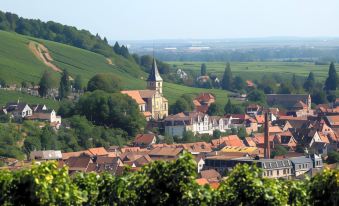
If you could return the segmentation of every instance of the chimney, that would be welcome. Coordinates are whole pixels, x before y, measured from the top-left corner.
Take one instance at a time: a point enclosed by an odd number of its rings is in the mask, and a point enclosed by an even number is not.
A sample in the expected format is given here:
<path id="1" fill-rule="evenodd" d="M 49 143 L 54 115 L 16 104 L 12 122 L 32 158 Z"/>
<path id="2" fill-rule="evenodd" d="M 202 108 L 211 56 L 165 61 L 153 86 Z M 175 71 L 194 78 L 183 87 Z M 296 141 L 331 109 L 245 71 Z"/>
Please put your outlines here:
<path id="1" fill-rule="evenodd" d="M 268 115 L 268 111 L 265 111 L 264 115 L 265 119 L 264 130 L 264 158 L 266 159 L 270 159 L 270 151 L 269 134 L 269 124 Z"/>

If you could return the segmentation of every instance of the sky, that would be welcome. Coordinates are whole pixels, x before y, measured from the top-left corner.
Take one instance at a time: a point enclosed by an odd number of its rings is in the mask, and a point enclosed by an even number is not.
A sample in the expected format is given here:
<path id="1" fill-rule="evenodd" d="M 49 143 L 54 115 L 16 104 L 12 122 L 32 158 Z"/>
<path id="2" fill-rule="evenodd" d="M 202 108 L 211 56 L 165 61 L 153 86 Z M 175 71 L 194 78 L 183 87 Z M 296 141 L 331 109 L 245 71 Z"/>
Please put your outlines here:
<path id="1" fill-rule="evenodd" d="M 274 37 L 288 36 L 293 37 L 339 37 L 339 0 L 94 0 L 0 0 L 0 10 L 14 13 L 26 18 L 38 18 L 44 21 L 50 20 L 64 24 L 75 26 L 80 29 L 85 29 L 111 40 L 146 40 L 169 39 L 212 39 Z"/>

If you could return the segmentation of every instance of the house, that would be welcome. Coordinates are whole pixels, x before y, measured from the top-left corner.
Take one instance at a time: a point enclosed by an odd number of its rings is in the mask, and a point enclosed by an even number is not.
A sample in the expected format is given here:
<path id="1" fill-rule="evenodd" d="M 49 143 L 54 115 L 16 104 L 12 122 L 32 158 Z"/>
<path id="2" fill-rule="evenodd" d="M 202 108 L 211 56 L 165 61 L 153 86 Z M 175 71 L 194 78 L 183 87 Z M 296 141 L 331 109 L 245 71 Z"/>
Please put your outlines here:
<path id="1" fill-rule="evenodd" d="M 151 158 L 153 160 L 173 160 L 178 158 L 181 153 L 182 155 L 183 149 L 181 148 L 163 147 L 161 148 L 155 148 L 151 150 L 148 154 Z"/>
<path id="2" fill-rule="evenodd" d="M 280 145 L 288 149 L 289 150 L 294 151 L 296 149 L 297 143 L 297 142 L 293 136 L 293 135 L 290 131 L 286 131 L 275 135 L 273 141 L 274 141 L 274 145 Z"/>
<path id="3" fill-rule="evenodd" d="M 254 143 L 255 143 L 258 148 L 263 148 L 265 147 L 264 140 L 264 133 L 257 133 L 253 135 L 252 139 Z M 274 135 L 269 135 L 270 148 L 274 148 Z"/>
<path id="4" fill-rule="evenodd" d="M 156 138 L 155 134 L 137 134 L 136 138 L 135 136 L 134 145 L 137 146 L 141 147 L 145 147 L 147 148 L 151 146 L 151 145 L 156 143 Z"/>
<path id="5" fill-rule="evenodd" d="M 204 142 L 194 142 L 194 143 L 176 144 L 175 147 L 180 148 L 182 148 L 194 155 L 197 155 L 207 153 L 212 151 L 212 147 L 211 144 Z M 170 144 L 169 146 L 171 146 Z"/>
<path id="6" fill-rule="evenodd" d="M 32 160 L 55 160 L 62 159 L 62 154 L 60 150 L 47 150 L 43 151 L 31 151 L 29 159 Z"/>
<path id="7" fill-rule="evenodd" d="M 129 96 L 136 101 L 139 107 L 140 112 L 142 112 L 147 120 L 154 119 L 156 120 L 165 118 L 168 114 L 168 100 L 164 97 L 163 92 L 163 81 L 158 70 L 155 58 L 154 57 L 151 71 L 149 76 L 147 80 L 147 90 L 129 90 L 121 91 L 121 93 Z"/>
<path id="8" fill-rule="evenodd" d="M 197 172 L 200 173 L 200 172 L 203 168 L 205 163 L 204 159 L 202 155 L 196 155 L 195 158 L 195 160 L 197 164 Z"/>
<path id="9" fill-rule="evenodd" d="M 92 158 L 89 155 L 83 154 L 77 157 L 71 157 L 66 160 L 65 159 L 65 163 L 69 168 L 69 173 L 72 174 L 76 172 L 88 172 L 88 168 L 91 171 L 93 171 L 93 167 L 90 166 L 90 163 L 94 163 L 93 162 Z"/>
<path id="10" fill-rule="evenodd" d="M 215 97 L 210 93 L 200 93 L 193 101 L 193 102 L 195 106 L 195 111 L 199 112 L 206 113 L 210 105 L 215 102 Z"/>
<path id="11" fill-rule="evenodd" d="M 33 112 L 33 111 L 29 106 L 29 105 L 25 103 L 20 103 L 19 101 L 16 103 L 7 103 L 6 107 L 6 111 L 12 115 L 13 115 L 13 117 L 17 119 L 21 119 L 27 117 L 32 116 Z"/>
<path id="12" fill-rule="evenodd" d="M 312 155 L 311 155 L 296 157 L 289 158 L 289 159 L 292 163 L 295 176 L 297 178 L 302 175 L 306 174 L 312 177 L 314 173 L 317 173 L 314 171 L 321 171 L 323 167 L 323 163 L 321 157 L 315 154 L 314 154 Z"/>
<path id="13" fill-rule="evenodd" d="M 170 115 L 166 117 L 164 122 L 165 124 L 165 134 L 171 136 L 176 136 L 181 137 L 185 131 L 191 131 L 195 134 L 208 134 L 212 135 L 214 130 L 225 131 L 225 125 L 224 118 L 220 117 L 212 116 L 211 117 L 207 114 L 199 112 L 185 112 L 174 115 Z"/>
<path id="14" fill-rule="evenodd" d="M 263 173 L 261 174 L 265 177 L 270 178 L 281 178 L 290 179 L 292 175 L 292 164 L 290 160 L 286 159 L 281 160 L 271 159 L 254 159 L 250 157 L 230 158 L 223 158 L 207 157 L 205 160 L 205 167 L 208 168 L 212 168 L 216 170 L 222 174 L 226 174 L 224 173 L 230 171 L 238 164 L 244 164 L 255 165 L 262 169 Z"/>
<path id="15" fill-rule="evenodd" d="M 272 105 L 280 105 L 284 107 L 289 110 L 295 110 L 297 105 L 298 107 L 300 106 L 299 103 L 302 102 L 302 104 L 305 104 L 308 110 L 311 110 L 311 97 L 309 94 L 303 95 L 305 94 L 267 94 L 266 96 L 267 104 Z"/>
<path id="16" fill-rule="evenodd" d="M 275 121 L 278 119 L 280 114 L 279 115 L 279 111 L 280 113 L 279 108 L 275 107 L 271 108 L 269 108 L 269 117 L 270 121 L 274 122 Z"/>
<path id="17" fill-rule="evenodd" d="M 57 116 L 55 110 L 51 109 L 45 109 L 47 110 L 42 110 L 34 111 L 32 115 L 25 118 L 31 120 L 48 121 L 46 122 L 61 124 L 61 116 Z"/>
<path id="18" fill-rule="evenodd" d="M 236 147 L 243 147 L 245 146 L 242 140 L 236 135 L 230 135 L 228 136 L 218 138 L 220 139 L 215 139 L 211 142 L 214 147 L 223 147 L 227 146 Z"/>
<path id="19" fill-rule="evenodd" d="M 324 118 L 327 124 L 332 128 L 339 128 L 339 115 L 336 115 L 332 116 L 325 116 L 325 118 Z"/>
<path id="20" fill-rule="evenodd" d="M 246 108 L 246 114 L 247 114 L 254 117 L 254 116 L 258 115 L 261 111 L 261 109 L 262 109 L 260 105 L 256 104 L 249 104 Z"/>
<path id="21" fill-rule="evenodd" d="M 202 170 L 199 175 L 200 177 L 205 179 L 209 182 L 219 182 L 221 180 L 221 176 L 216 170 L 212 169 L 207 169 L 209 170 Z"/>
<path id="22" fill-rule="evenodd" d="M 109 153 L 107 151 L 104 147 L 100 147 L 96 148 L 89 148 L 88 151 L 92 156 L 108 156 Z"/>

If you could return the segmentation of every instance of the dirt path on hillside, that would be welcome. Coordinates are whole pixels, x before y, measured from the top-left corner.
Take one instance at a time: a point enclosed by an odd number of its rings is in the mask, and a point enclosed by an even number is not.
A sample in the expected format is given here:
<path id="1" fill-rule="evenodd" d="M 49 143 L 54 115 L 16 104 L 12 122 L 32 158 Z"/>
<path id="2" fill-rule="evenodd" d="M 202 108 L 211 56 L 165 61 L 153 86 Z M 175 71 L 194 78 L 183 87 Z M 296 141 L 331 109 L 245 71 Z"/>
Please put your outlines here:
<path id="1" fill-rule="evenodd" d="M 111 65 L 113 64 L 111 59 L 107 58 L 106 59 L 108 64 Z"/>
<path id="2" fill-rule="evenodd" d="M 53 61 L 53 59 L 50 54 L 47 48 L 43 45 L 37 42 L 31 41 L 30 41 L 28 45 L 29 48 L 33 54 L 47 66 L 51 68 L 53 71 L 57 72 L 62 73 L 62 69 L 61 69 L 52 63 Z"/>

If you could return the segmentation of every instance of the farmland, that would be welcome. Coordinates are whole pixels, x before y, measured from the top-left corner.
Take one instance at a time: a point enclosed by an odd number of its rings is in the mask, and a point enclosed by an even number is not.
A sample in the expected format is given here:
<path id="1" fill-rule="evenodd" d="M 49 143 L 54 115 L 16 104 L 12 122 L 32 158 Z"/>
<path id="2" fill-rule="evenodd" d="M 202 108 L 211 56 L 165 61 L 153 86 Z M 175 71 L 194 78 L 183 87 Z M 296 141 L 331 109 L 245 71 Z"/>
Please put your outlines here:
<path id="1" fill-rule="evenodd" d="M 311 70 L 315 76 L 317 81 L 324 81 L 327 76 L 329 65 L 316 65 L 311 62 L 280 62 L 278 61 L 274 62 L 230 62 L 233 75 L 239 75 L 245 79 L 260 80 L 264 74 L 270 76 L 278 74 L 283 78 L 291 79 L 293 74 L 294 74 L 301 79 L 305 79 Z M 220 77 L 222 76 L 225 66 L 226 62 L 177 62 L 166 62 L 172 65 L 176 65 L 177 67 L 185 70 L 186 71 L 191 71 L 200 72 L 200 65 L 203 63 L 207 64 L 207 73 L 216 73 Z"/>

